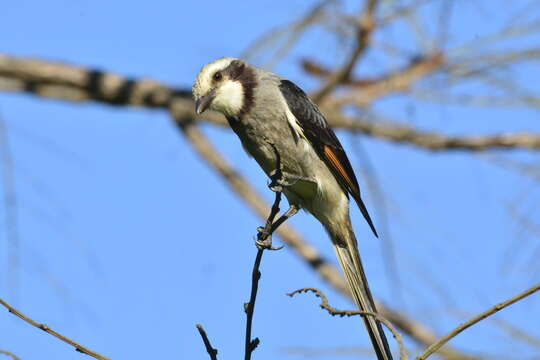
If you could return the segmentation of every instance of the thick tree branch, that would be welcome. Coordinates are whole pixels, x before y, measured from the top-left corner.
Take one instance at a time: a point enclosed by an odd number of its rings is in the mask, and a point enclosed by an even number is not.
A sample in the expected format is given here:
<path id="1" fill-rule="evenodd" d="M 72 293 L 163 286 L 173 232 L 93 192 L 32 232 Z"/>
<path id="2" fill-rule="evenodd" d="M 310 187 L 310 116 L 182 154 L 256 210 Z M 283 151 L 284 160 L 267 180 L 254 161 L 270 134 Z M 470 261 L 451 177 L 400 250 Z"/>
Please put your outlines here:
<path id="1" fill-rule="evenodd" d="M 492 135 L 466 136 L 446 136 L 436 132 L 424 131 L 408 126 L 389 121 L 379 122 L 370 121 L 356 117 L 348 116 L 344 115 L 338 111 L 332 109 L 322 108 L 330 124 L 334 127 L 348 130 L 377 138 L 387 139 L 393 142 L 416 146 L 425 149 L 435 151 L 479 151 L 495 149 L 540 149 L 540 134 L 524 132 L 522 133 L 504 133 Z"/>
<path id="2" fill-rule="evenodd" d="M 85 347 L 50 328 L 45 324 L 39 323 L 28 317 L 10 305 L 2 299 L 0 299 L 0 305 L 4 306 L 8 311 L 31 325 L 46 332 L 51 335 L 68 344 L 74 347 L 76 351 L 80 352 L 100 360 L 110 360 L 106 357 Z"/>
<path id="3" fill-rule="evenodd" d="M 44 97 L 73 101 L 94 101 L 119 106 L 141 106 L 155 108 L 172 108 L 177 119 L 187 116 L 193 119 L 196 115 L 190 91 L 171 88 L 152 80 L 126 78 L 113 73 L 92 70 L 65 64 L 18 58 L 0 54 L 0 91 L 27 92 Z M 517 148 L 540 149 L 540 134 L 530 133 L 510 133 L 480 136 L 446 136 L 438 133 L 423 131 L 393 122 L 372 122 L 361 118 L 346 116 L 334 108 L 323 108 L 330 125 L 335 128 L 348 130 L 374 137 L 436 151 L 449 150 L 484 150 L 502 148 Z M 214 112 L 205 112 L 204 120 L 218 125 L 227 126 L 224 117 Z"/>

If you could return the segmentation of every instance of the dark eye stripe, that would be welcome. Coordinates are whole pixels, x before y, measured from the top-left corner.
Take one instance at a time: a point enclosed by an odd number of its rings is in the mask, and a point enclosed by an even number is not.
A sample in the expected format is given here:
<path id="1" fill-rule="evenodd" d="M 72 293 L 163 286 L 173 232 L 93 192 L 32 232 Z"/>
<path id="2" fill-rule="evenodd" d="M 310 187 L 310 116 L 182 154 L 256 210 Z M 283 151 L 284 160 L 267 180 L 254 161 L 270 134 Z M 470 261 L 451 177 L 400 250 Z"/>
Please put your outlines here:
<path id="1" fill-rule="evenodd" d="M 222 79 L 222 75 L 221 72 L 217 71 L 219 72 L 216 72 L 213 76 L 213 80 L 218 81 L 220 81 Z"/>

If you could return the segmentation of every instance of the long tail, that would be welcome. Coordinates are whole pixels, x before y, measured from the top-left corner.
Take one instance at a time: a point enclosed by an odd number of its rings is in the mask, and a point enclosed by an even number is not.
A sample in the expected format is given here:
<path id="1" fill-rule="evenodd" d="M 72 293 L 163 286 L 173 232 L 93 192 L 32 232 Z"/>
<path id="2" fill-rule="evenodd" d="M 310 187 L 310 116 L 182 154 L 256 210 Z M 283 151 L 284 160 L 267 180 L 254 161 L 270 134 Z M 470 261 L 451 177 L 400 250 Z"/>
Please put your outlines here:
<path id="1" fill-rule="evenodd" d="M 360 311 L 377 312 L 368 284 L 360 258 L 357 246 L 356 238 L 349 221 L 347 234 L 341 236 L 330 233 L 336 253 L 343 270 L 349 286 L 352 296 Z M 371 316 L 362 316 L 378 360 L 392 360 L 392 355 L 387 340 L 380 323 Z"/>

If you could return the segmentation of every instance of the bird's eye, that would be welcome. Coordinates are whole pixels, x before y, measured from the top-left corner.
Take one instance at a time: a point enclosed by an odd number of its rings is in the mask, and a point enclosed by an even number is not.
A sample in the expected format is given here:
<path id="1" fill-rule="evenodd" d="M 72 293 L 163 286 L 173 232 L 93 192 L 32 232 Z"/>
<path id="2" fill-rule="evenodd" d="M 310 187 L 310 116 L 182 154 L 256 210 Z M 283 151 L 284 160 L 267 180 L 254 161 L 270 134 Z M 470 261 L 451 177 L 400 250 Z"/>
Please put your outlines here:
<path id="1" fill-rule="evenodd" d="M 213 76 L 213 80 L 216 81 L 220 81 L 222 79 L 222 75 L 221 72 L 216 72 Z"/>

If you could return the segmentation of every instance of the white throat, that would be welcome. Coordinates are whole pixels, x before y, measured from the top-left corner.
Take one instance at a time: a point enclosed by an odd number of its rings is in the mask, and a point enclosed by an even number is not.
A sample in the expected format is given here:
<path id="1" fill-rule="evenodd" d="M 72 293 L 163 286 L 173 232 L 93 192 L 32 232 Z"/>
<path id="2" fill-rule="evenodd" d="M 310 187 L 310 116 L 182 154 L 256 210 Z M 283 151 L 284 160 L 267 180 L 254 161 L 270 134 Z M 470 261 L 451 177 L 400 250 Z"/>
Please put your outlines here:
<path id="1" fill-rule="evenodd" d="M 212 103 L 211 108 L 222 113 L 226 116 L 235 116 L 239 114 L 243 106 L 244 100 L 244 91 L 241 82 L 228 80 L 222 84 L 218 88 L 214 99 Z"/>

